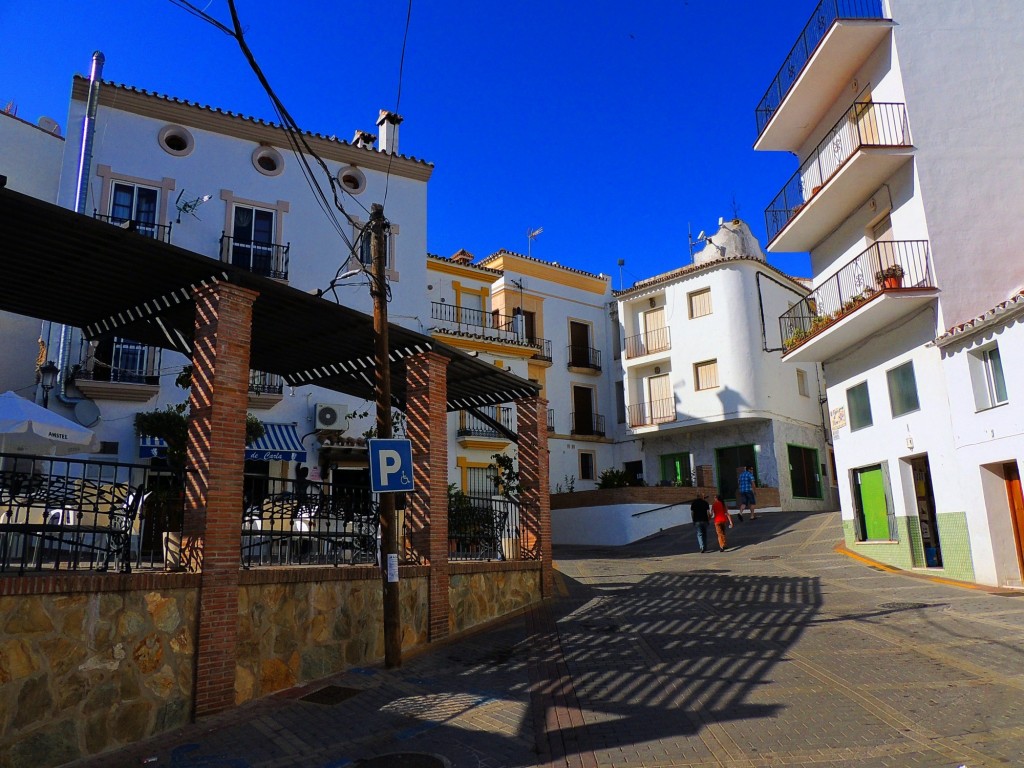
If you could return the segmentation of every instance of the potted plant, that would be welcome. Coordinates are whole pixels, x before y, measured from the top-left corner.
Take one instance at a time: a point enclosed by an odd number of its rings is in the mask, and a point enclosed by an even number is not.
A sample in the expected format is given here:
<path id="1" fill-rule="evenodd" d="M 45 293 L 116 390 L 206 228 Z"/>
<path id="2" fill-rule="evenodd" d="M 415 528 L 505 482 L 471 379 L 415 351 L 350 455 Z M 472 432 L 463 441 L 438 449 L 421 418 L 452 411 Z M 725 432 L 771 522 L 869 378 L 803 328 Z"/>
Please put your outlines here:
<path id="1" fill-rule="evenodd" d="M 876 273 L 876 281 L 880 283 L 886 289 L 897 288 L 901 287 L 903 278 L 905 273 L 901 265 L 897 264 L 893 264 Z"/>

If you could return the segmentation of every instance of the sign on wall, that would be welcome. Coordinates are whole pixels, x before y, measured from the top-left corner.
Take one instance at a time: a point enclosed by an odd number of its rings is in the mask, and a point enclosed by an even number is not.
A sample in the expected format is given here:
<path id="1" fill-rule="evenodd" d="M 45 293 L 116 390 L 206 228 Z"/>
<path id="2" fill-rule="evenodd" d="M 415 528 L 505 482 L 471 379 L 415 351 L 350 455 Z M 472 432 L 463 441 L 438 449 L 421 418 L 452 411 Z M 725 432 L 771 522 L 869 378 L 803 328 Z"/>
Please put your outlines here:
<path id="1" fill-rule="evenodd" d="M 374 439 L 368 441 L 371 478 L 371 490 L 376 493 L 406 492 L 413 490 L 413 469 L 411 441 L 407 439 Z"/>

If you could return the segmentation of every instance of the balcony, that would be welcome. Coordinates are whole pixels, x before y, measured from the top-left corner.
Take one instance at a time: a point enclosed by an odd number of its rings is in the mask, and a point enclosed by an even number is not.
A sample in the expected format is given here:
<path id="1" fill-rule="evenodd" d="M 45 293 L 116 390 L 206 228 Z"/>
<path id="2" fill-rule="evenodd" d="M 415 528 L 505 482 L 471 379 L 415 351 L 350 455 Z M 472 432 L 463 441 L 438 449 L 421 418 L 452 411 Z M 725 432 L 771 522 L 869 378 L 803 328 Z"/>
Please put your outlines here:
<path id="1" fill-rule="evenodd" d="M 833 104 L 837 101 L 856 73 L 888 34 L 894 23 L 884 15 L 881 0 L 821 0 L 756 109 L 758 137 L 754 145 L 755 150 L 779 150 L 796 152 Z"/>
<path id="2" fill-rule="evenodd" d="M 906 117 L 905 105 L 892 103 L 856 102 L 837 122 L 767 208 L 765 214 L 769 242 L 766 250 L 773 253 L 810 251 L 823 240 L 901 166 L 911 158 L 913 153 Z"/>
<path id="3" fill-rule="evenodd" d="M 463 335 L 478 336 L 506 342 L 536 344 L 536 340 L 526 342 L 519 329 L 519 325 L 514 316 L 440 302 L 431 302 L 431 319 L 441 322 L 437 329 Z"/>
<path id="4" fill-rule="evenodd" d="M 584 372 L 601 372 L 601 351 L 591 347 L 579 345 L 569 345 L 567 349 L 569 369 L 578 369 Z"/>
<path id="5" fill-rule="evenodd" d="M 221 259 L 265 277 L 284 281 L 288 279 L 290 244 L 281 245 L 263 242 L 246 241 L 223 234 L 220 241 Z"/>
<path id="6" fill-rule="evenodd" d="M 283 378 L 279 375 L 250 369 L 248 393 L 248 403 L 250 408 L 257 409 L 267 409 L 283 400 Z"/>
<path id="7" fill-rule="evenodd" d="M 676 418 L 675 398 L 667 398 L 648 402 L 630 404 L 627 408 L 628 423 L 631 428 L 675 422 Z"/>
<path id="8" fill-rule="evenodd" d="M 531 346 L 538 348 L 538 351 L 534 353 L 533 358 L 534 360 L 552 363 L 552 345 L 550 340 L 539 338 L 531 338 L 526 341 Z"/>
<path id="9" fill-rule="evenodd" d="M 625 338 L 625 353 L 627 359 L 665 352 L 671 350 L 670 330 L 667 326 Z"/>
<path id="10" fill-rule="evenodd" d="M 74 375 L 74 383 L 77 389 L 90 399 L 134 402 L 146 402 L 159 392 L 161 349 L 121 339 L 115 339 L 112 344 L 94 348 L 90 345 L 88 355 Z M 109 355 L 109 364 L 105 359 Z"/>
<path id="11" fill-rule="evenodd" d="M 460 444 L 464 445 L 474 439 L 502 441 L 504 443 L 510 442 L 507 436 L 490 424 L 468 411 L 462 410 L 459 414 L 459 422 L 456 434 Z M 478 411 L 511 432 L 516 432 L 515 408 L 507 406 L 489 406 L 477 408 Z M 481 444 L 481 447 L 494 447 Z"/>
<path id="12" fill-rule="evenodd" d="M 94 218 L 124 229 L 161 242 L 170 243 L 171 229 L 171 224 L 164 225 L 133 219 L 126 219 L 121 217 L 99 214 L 94 211 Z"/>
<path id="13" fill-rule="evenodd" d="M 571 417 L 572 425 L 571 434 L 579 436 L 605 436 L 605 416 L 587 411 L 585 412 L 572 412 Z"/>
<path id="14" fill-rule="evenodd" d="M 547 414 L 547 420 L 546 420 L 548 432 L 554 432 L 555 428 L 554 423 L 554 409 L 548 409 Z"/>
<path id="15" fill-rule="evenodd" d="M 873 244 L 817 287 L 812 293 L 781 316 L 779 320 L 786 362 L 824 362 L 856 343 L 891 327 L 899 320 L 933 300 L 937 293 L 931 274 L 928 241 L 884 241 Z"/>

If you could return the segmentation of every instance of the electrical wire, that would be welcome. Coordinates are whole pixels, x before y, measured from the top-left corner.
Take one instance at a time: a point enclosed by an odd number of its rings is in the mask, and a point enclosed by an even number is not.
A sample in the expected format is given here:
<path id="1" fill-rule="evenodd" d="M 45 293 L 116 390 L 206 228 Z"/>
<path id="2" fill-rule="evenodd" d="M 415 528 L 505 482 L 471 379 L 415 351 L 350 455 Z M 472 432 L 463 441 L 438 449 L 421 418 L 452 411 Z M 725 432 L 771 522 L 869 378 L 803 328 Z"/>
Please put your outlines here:
<path id="1" fill-rule="evenodd" d="M 399 115 L 404 71 L 404 63 L 410 25 L 412 8 L 412 0 L 408 0 L 407 8 L 407 12 L 400 58 L 396 99 L 394 113 Z M 393 151 L 389 154 L 389 158 L 385 180 L 385 189 L 382 204 L 382 208 L 386 206 L 387 196 L 388 196 L 391 166 L 395 154 Z"/>

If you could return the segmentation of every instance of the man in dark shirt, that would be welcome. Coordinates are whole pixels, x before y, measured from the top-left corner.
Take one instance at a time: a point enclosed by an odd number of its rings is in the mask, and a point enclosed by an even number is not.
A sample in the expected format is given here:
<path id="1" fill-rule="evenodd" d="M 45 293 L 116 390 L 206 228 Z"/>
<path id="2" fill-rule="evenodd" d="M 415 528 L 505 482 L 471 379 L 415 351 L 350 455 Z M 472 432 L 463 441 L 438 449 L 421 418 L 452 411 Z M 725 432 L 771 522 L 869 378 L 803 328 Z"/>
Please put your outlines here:
<path id="1" fill-rule="evenodd" d="M 706 550 L 706 544 L 707 530 L 709 518 L 709 505 L 706 499 L 706 494 L 700 493 L 696 499 L 691 503 L 691 516 L 696 532 L 699 551 L 703 554 Z"/>

